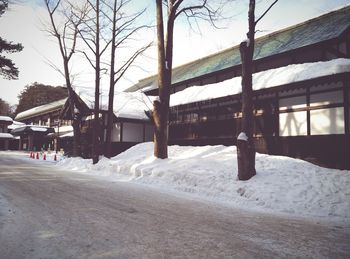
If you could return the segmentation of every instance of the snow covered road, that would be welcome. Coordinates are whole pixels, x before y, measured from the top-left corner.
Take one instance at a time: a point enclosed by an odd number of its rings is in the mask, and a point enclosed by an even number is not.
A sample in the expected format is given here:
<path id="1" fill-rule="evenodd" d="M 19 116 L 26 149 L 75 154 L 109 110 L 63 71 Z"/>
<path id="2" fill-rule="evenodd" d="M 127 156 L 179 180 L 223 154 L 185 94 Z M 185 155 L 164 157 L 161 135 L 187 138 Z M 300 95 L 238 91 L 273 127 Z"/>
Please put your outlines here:
<path id="1" fill-rule="evenodd" d="M 327 224 L 265 214 L 228 208 L 202 201 L 197 201 L 185 196 L 176 196 L 132 183 L 106 181 L 97 177 L 60 171 L 49 163 L 43 163 L 8 155 L 0 154 L 0 258 L 7 258 L 181 258 L 274 258 L 288 257 L 327 258 L 349 258 L 350 254 L 350 226 Z"/>

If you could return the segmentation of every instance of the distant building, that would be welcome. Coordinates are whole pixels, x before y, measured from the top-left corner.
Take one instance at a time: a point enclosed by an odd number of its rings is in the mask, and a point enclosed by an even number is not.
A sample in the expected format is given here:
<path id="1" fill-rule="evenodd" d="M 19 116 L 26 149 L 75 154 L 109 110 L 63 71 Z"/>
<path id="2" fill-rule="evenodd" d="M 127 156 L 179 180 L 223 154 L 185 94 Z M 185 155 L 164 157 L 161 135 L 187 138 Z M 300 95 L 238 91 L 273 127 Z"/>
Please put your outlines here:
<path id="1" fill-rule="evenodd" d="M 257 152 L 302 158 L 325 166 L 350 169 L 350 122 L 350 92 L 350 5 L 324 15 L 256 39 L 254 58 L 254 132 Z M 241 63 L 238 45 L 173 69 L 172 80 L 169 138 L 170 144 L 191 145 L 223 144 L 231 145 L 236 143 L 236 137 L 240 133 L 241 109 L 241 88 L 240 83 Z M 126 91 L 141 91 L 150 96 L 158 95 L 157 80 L 156 75 L 140 80 L 140 81 Z"/>
<path id="2" fill-rule="evenodd" d="M 151 109 L 152 104 L 149 98 L 142 93 L 131 93 L 115 92 L 114 109 L 114 121 L 112 133 L 112 154 L 115 155 L 120 153 L 138 143 L 153 140 L 153 126 L 146 112 Z M 75 114 L 81 118 L 80 133 L 81 131 L 81 149 L 84 157 L 91 157 L 93 129 L 94 91 L 77 90 L 76 95 L 76 109 Z M 106 147 L 107 115 L 108 109 L 108 93 L 101 92 L 100 97 L 100 111 L 99 120 L 100 124 L 99 137 L 101 141 L 101 145 L 98 149 L 100 154 L 104 154 Z M 67 101 L 62 110 L 62 118 L 70 121 L 71 118 L 68 101 Z M 72 137 L 72 135 L 67 137 Z"/>
<path id="3" fill-rule="evenodd" d="M 39 150 L 43 149 L 60 150 L 62 147 L 67 154 L 71 153 L 73 146 L 73 134 L 72 119 L 67 98 L 61 100 L 27 110 L 18 114 L 15 119 L 26 124 L 22 126 L 12 130 L 12 134 L 20 137 L 19 144 L 19 150 Z M 138 143 L 153 140 L 153 126 L 149 118 L 146 113 L 150 108 L 152 104 L 148 97 L 142 93 L 115 93 L 114 118 L 114 122 L 112 134 L 112 154 L 115 155 L 125 150 Z M 91 157 L 92 141 L 92 127 L 94 104 L 94 93 L 81 90 L 74 94 L 75 102 L 75 107 L 74 114 L 80 118 L 80 147 L 82 152 L 82 156 L 86 158 Z M 108 94 L 101 92 L 100 99 L 100 129 L 99 133 L 101 145 L 98 149 L 100 154 L 104 154 L 106 147 L 105 145 L 106 137 L 108 102 Z"/>
<path id="4" fill-rule="evenodd" d="M 12 118 L 11 118 L 7 116 L 0 116 L 0 150 L 8 150 L 9 148 L 9 141 L 13 139 L 14 138 L 12 134 L 8 133 L 8 126 L 12 124 L 13 122 Z"/>
<path id="5" fill-rule="evenodd" d="M 15 120 L 24 124 L 24 125 L 17 127 L 11 131 L 12 134 L 19 137 L 19 150 L 40 151 L 42 148 L 46 150 L 49 149 L 54 150 L 57 148 L 56 143 L 56 138 L 55 131 L 60 133 L 61 135 L 73 130 L 72 129 L 70 120 L 60 120 L 59 116 L 62 108 L 67 98 L 60 100 L 29 109 L 16 115 Z M 60 126 L 61 130 L 58 130 Z"/>

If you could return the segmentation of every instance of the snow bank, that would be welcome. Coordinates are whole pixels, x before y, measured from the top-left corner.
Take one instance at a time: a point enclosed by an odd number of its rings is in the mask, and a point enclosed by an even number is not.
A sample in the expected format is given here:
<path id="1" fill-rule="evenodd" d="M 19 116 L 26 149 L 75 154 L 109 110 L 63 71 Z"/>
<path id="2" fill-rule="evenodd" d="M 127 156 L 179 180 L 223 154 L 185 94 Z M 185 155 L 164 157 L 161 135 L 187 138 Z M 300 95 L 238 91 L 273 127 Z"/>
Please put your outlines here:
<path id="1" fill-rule="evenodd" d="M 77 158 L 66 159 L 58 163 L 58 167 L 79 171 L 83 171 L 90 174 L 109 176 L 105 179 L 135 182 L 168 190 L 190 193 L 199 197 L 241 208 L 260 210 L 304 216 L 332 219 L 350 220 L 350 172 L 346 171 L 327 169 L 319 167 L 304 161 L 286 157 L 257 154 L 256 161 L 257 175 L 250 180 L 245 182 L 236 180 L 237 170 L 236 147 L 213 146 L 197 147 L 191 147 L 169 146 L 169 159 L 156 159 L 153 155 L 153 143 L 142 143 L 111 159 L 102 158 L 97 165 L 92 165 L 91 160 L 85 160 Z"/>
<path id="2" fill-rule="evenodd" d="M 253 90 L 259 90 L 265 88 L 269 88 L 277 86 L 306 80 L 319 77 L 346 72 L 350 72 L 350 59 L 345 59 L 341 58 L 328 61 L 290 65 L 283 67 L 264 71 L 253 74 Z M 193 86 L 185 89 L 185 90 L 172 94 L 170 100 L 170 106 L 174 106 L 189 103 L 212 99 L 241 93 L 241 77 L 234 77 L 234 78 L 226 80 L 222 82 L 200 86 Z"/>

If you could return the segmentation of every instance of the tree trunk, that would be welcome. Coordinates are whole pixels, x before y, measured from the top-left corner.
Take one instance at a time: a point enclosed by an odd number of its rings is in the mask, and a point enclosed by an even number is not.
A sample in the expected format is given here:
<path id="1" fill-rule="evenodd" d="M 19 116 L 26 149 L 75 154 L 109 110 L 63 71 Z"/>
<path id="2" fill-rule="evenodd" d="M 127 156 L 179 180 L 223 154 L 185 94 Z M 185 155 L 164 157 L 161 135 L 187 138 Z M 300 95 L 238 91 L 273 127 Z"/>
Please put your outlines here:
<path id="1" fill-rule="evenodd" d="M 98 162 L 99 158 L 100 141 L 99 140 L 100 133 L 99 120 L 99 98 L 100 90 L 99 92 L 100 84 L 100 59 L 99 38 L 99 32 L 100 34 L 99 27 L 99 0 L 96 0 L 96 53 L 95 74 L 95 103 L 94 112 L 93 133 L 92 155 L 93 164 L 96 164 Z"/>
<path id="2" fill-rule="evenodd" d="M 80 119 L 75 113 L 75 108 L 74 93 L 71 84 L 69 76 L 69 71 L 68 62 L 65 57 L 64 60 L 64 67 L 67 90 L 68 90 L 68 102 L 72 120 L 73 132 L 74 136 L 73 137 L 73 147 L 72 156 L 75 157 L 79 156 L 80 154 Z"/>
<path id="3" fill-rule="evenodd" d="M 250 0 L 248 16 L 249 18 L 249 30 L 247 34 L 248 40 L 240 44 L 240 51 L 242 63 L 242 130 L 238 137 L 237 142 L 238 177 L 239 180 L 248 180 L 256 174 L 255 165 L 255 149 L 253 135 L 253 124 L 254 120 L 253 109 L 253 96 L 252 79 L 253 57 L 254 49 L 255 19 L 254 15 L 255 9 L 255 0 Z"/>
<path id="4" fill-rule="evenodd" d="M 153 114 L 155 131 L 154 136 L 154 156 L 158 158 L 164 159 L 168 157 L 168 128 L 169 106 L 170 87 L 169 85 L 171 81 L 171 71 L 169 74 L 169 69 L 165 54 L 164 39 L 163 17 L 162 8 L 162 0 L 156 0 L 157 18 L 157 29 L 158 51 L 158 80 L 159 96 L 159 100 L 154 101 L 153 106 Z"/>
<path id="5" fill-rule="evenodd" d="M 111 58 L 110 79 L 109 99 L 108 108 L 107 124 L 106 137 L 106 154 L 105 152 L 106 157 L 110 158 L 112 155 L 112 140 L 111 140 L 114 115 L 113 106 L 114 100 L 115 78 L 114 80 L 115 68 L 115 52 L 116 30 L 116 22 L 117 6 L 117 2 L 116 0 L 114 1 L 113 12 L 113 21 L 112 32 L 111 53 Z"/>

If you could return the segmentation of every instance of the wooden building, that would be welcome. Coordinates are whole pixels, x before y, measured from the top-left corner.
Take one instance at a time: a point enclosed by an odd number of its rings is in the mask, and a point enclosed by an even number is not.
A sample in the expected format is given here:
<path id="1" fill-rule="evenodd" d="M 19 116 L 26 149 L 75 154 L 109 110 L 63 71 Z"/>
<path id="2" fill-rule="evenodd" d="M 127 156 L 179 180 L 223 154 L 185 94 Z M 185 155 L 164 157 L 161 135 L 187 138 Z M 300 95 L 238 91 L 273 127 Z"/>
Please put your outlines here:
<path id="1" fill-rule="evenodd" d="M 350 5 L 324 15 L 256 39 L 254 58 L 255 87 L 254 98 L 255 127 L 254 134 L 258 152 L 302 158 L 325 166 L 350 169 L 350 140 L 349 129 L 350 112 L 349 108 L 350 96 Z M 236 137 L 240 132 L 241 104 L 240 83 L 241 64 L 238 45 L 223 51 L 178 67 L 173 69 L 169 138 L 170 144 L 194 145 L 218 144 L 235 145 Z M 149 96 L 158 94 L 156 75 L 141 80 L 127 91 L 141 90 Z M 226 87 L 232 87 L 229 92 Z M 293 74 L 293 79 L 288 74 Z M 202 94 L 207 91 L 207 95 Z"/>
<path id="2" fill-rule="evenodd" d="M 36 107 L 19 113 L 15 118 L 15 120 L 26 124 L 11 131 L 12 134 L 20 137 L 18 150 L 24 150 L 37 151 L 43 149 L 48 150 L 46 149 L 56 150 L 60 148 L 57 145 L 57 137 L 72 131 L 71 122 L 70 120 L 60 120 L 60 113 L 67 99 L 65 98 L 60 100 Z"/>
<path id="3" fill-rule="evenodd" d="M 19 147 L 20 150 L 36 150 L 45 149 L 58 150 L 63 149 L 69 156 L 73 147 L 73 133 L 72 120 L 67 98 L 61 100 L 33 108 L 18 114 L 15 119 L 26 124 L 23 126 L 12 130 L 13 135 L 20 136 Z M 150 121 L 145 112 L 149 110 L 151 106 L 151 102 L 147 96 L 142 93 L 116 93 L 115 97 L 114 114 L 114 122 L 112 134 L 112 154 L 116 155 L 136 144 L 141 142 L 153 140 L 153 126 Z M 93 112 L 94 108 L 94 92 L 81 90 L 81 91 L 74 93 L 75 103 L 76 104 L 74 114 L 79 117 L 81 138 L 80 146 L 83 157 L 87 158 L 91 157 Z M 101 93 L 99 122 L 100 124 L 99 136 L 102 144 L 98 149 L 100 154 L 104 154 L 106 148 L 105 146 L 107 122 L 108 93 Z"/>
<path id="4" fill-rule="evenodd" d="M 114 121 L 112 133 L 112 155 L 118 154 L 138 143 L 153 140 L 153 126 L 150 120 L 144 112 L 149 110 L 151 106 L 151 101 L 143 93 L 126 93 L 122 92 L 115 94 L 114 107 Z M 87 158 L 91 157 L 93 129 L 94 92 L 89 90 L 77 90 L 75 95 L 76 101 L 76 108 L 75 115 L 81 117 L 80 133 L 81 131 L 81 144 L 82 156 Z M 102 144 L 98 149 L 100 155 L 104 154 L 106 147 L 107 116 L 108 106 L 108 93 L 100 93 L 99 136 Z M 68 100 L 64 106 L 61 113 L 61 117 L 67 120 L 71 119 L 71 113 L 69 109 Z M 63 145 L 67 138 L 74 136 L 72 134 L 69 136 L 62 136 L 61 141 Z"/>

